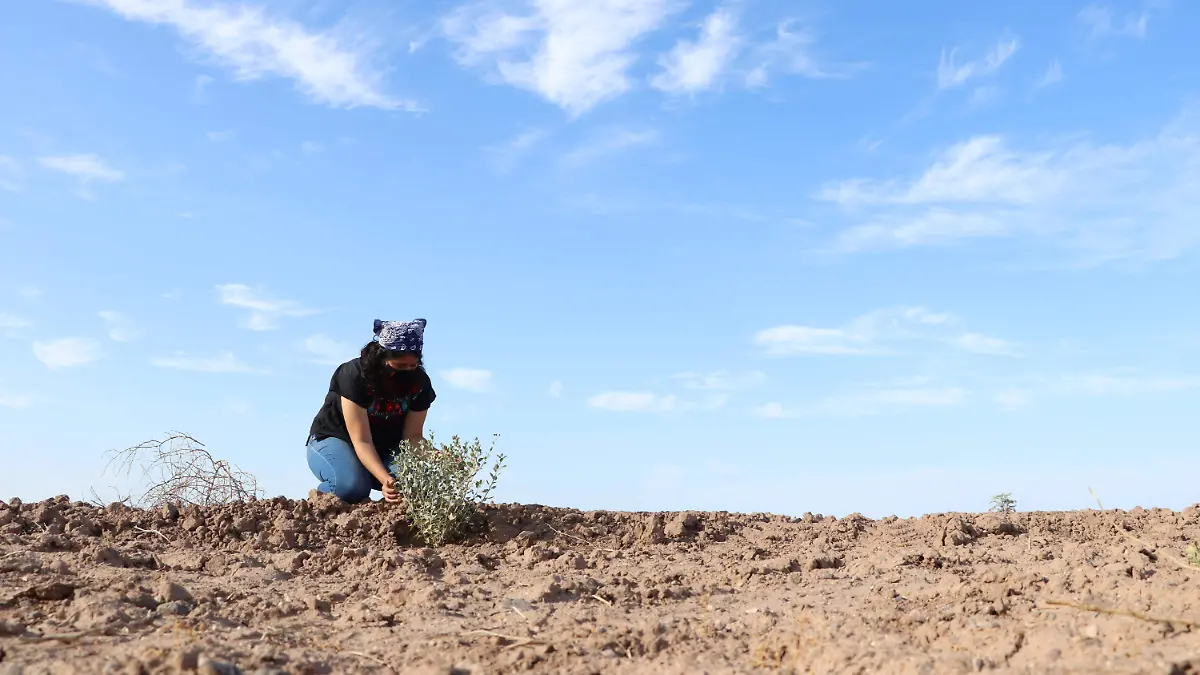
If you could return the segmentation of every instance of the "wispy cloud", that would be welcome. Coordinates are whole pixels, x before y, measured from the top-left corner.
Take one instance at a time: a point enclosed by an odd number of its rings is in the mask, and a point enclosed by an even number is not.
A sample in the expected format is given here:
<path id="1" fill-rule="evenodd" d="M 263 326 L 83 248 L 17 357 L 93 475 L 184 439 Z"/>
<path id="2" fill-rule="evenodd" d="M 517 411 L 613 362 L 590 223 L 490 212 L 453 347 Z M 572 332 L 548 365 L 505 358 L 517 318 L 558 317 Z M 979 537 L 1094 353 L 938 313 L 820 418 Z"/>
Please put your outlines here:
<path id="1" fill-rule="evenodd" d="M 680 40 L 670 52 L 659 57 L 658 63 L 662 71 L 651 78 L 651 86 L 669 93 L 694 93 L 712 89 L 719 83 L 722 76 L 734 61 L 743 43 L 738 31 L 738 16 L 730 7 L 720 7 L 703 21 L 698 38 L 694 40 Z"/>
<path id="2" fill-rule="evenodd" d="M 215 356 L 207 357 L 190 355 L 185 352 L 178 352 L 171 356 L 154 357 L 150 359 L 150 364 L 160 368 L 191 372 L 210 373 L 246 373 L 254 371 L 251 367 L 238 360 L 234 354 L 228 352 Z"/>
<path id="3" fill-rule="evenodd" d="M 309 336 L 305 341 L 304 346 L 311 362 L 324 365 L 339 365 L 356 356 L 358 350 L 351 344 L 337 341 L 330 337 L 320 334 Z"/>
<path id="4" fill-rule="evenodd" d="M 1016 347 L 1008 341 L 974 332 L 963 331 L 959 320 L 951 314 L 932 311 L 919 305 L 876 310 L 859 316 L 841 326 L 829 327 L 789 324 L 760 330 L 754 336 L 754 343 L 770 356 L 823 355 L 879 355 L 896 354 L 904 342 L 946 347 L 984 355 L 1016 355 Z"/>
<path id="5" fill-rule="evenodd" d="M 57 370 L 84 365 L 98 360 L 102 355 L 100 346 L 96 341 L 89 338 L 77 337 L 69 337 L 44 342 L 40 341 L 33 342 L 32 346 L 35 357 L 51 370 Z"/>
<path id="6" fill-rule="evenodd" d="M 314 141 L 305 141 L 301 143 L 301 152 L 306 155 L 314 155 L 319 154 L 324 151 L 324 145 Z"/>
<path id="7" fill-rule="evenodd" d="M 231 71 L 237 81 L 255 81 L 269 76 L 291 80 L 301 92 L 319 103 L 338 108 L 372 107 L 390 110 L 421 110 L 416 102 L 394 97 L 384 92 L 381 85 L 381 74 L 371 63 L 369 41 L 332 30 L 314 31 L 293 20 L 270 14 L 261 6 L 203 3 L 181 0 L 158 2 L 147 0 L 80 0 L 89 4 L 105 8 L 131 21 L 172 27 L 188 42 L 197 48 L 208 62 Z M 206 87 L 197 80 L 198 90 Z"/>
<path id="8" fill-rule="evenodd" d="M 47 156 L 39 158 L 39 163 L 46 168 L 74 177 L 85 183 L 95 182 L 119 182 L 125 179 L 124 173 L 110 166 L 102 159 L 94 154 L 72 154 L 68 155 Z"/>
<path id="9" fill-rule="evenodd" d="M 777 402 L 766 404 L 755 409 L 757 415 L 765 419 L 787 419 L 807 417 L 857 417 L 906 412 L 914 410 L 953 407 L 965 404 L 970 392 L 960 387 L 869 387 L 857 392 L 827 397 L 812 404 L 789 407 Z"/>
<path id="10" fill-rule="evenodd" d="M 563 163 L 571 167 L 581 167 L 598 161 L 603 158 L 642 146 L 650 145 L 658 141 L 659 135 L 657 131 L 649 130 L 636 130 L 621 128 L 614 128 L 599 133 L 563 155 Z"/>
<path id="11" fill-rule="evenodd" d="M 110 339 L 119 342 L 126 342 L 134 340 L 140 336 L 140 332 L 129 317 L 119 312 L 111 310 L 99 311 L 98 316 L 106 322 L 108 326 Z"/>
<path id="12" fill-rule="evenodd" d="M 633 85 L 628 72 L 638 59 L 634 47 L 638 40 L 661 27 L 666 19 L 682 5 L 674 0 L 595 0 L 588 2 L 573 2 L 561 0 L 525 0 L 522 12 L 506 12 L 489 3 L 475 3 L 459 8 L 443 19 L 442 28 L 447 37 L 458 45 L 456 59 L 465 66 L 486 68 L 496 81 L 533 92 L 575 117 L 630 90 Z"/>
<path id="13" fill-rule="evenodd" d="M 668 412 L 678 410 L 678 401 L 674 395 L 661 396 L 651 392 L 639 391 L 607 391 L 593 395 L 587 399 L 587 404 L 591 407 L 602 410 L 617 412 Z"/>
<path id="14" fill-rule="evenodd" d="M 1016 149 L 1000 136 L 976 136 L 945 149 L 929 167 L 913 179 L 854 179 L 826 185 L 817 198 L 842 206 L 852 223 L 840 232 L 832 248 L 842 252 L 943 244 L 981 237 L 1033 236 L 1074 252 L 1075 264 L 1095 264 L 1124 259 L 1153 260 L 1174 257 L 1200 243 L 1200 233 L 1193 224 L 1200 205 L 1200 123 L 1200 111 L 1187 111 L 1156 136 L 1128 145 L 1103 145 L 1079 140 L 1051 143 L 1039 149 Z"/>
<path id="15" fill-rule="evenodd" d="M 6 155 L 0 155 L 0 190 L 4 190 L 10 192 L 19 192 L 23 190 L 24 186 L 23 170 L 19 162 L 13 158 Z"/>
<path id="16" fill-rule="evenodd" d="M 20 334 L 24 330 L 32 326 L 32 321 L 16 315 L 0 312 L 0 334 L 9 337 L 14 337 Z"/>
<path id="17" fill-rule="evenodd" d="M 540 144 L 549 136 L 548 132 L 542 129 L 530 129 L 521 132 L 507 141 L 494 145 L 487 146 L 482 149 L 491 156 L 495 169 L 503 174 L 510 171 L 517 165 L 522 158 Z"/>
<path id="18" fill-rule="evenodd" d="M 813 30 L 804 27 L 797 28 L 795 20 L 788 19 L 777 24 L 774 38 L 747 49 L 745 60 L 750 66 L 745 75 L 745 85 L 751 87 L 766 87 L 776 74 L 793 75 L 814 79 L 842 79 L 851 77 L 868 68 L 870 64 L 865 62 L 823 63 L 813 56 L 812 51 L 817 40 Z"/>
<path id="19" fill-rule="evenodd" d="M 1119 37 L 1128 37 L 1140 39 L 1146 36 L 1149 17 L 1148 13 L 1144 11 L 1139 13 L 1128 13 L 1121 17 L 1117 17 L 1111 8 L 1105 5 L 1093 4 L 1082 8 L 1077 15 L 1077 19 L 1089 32 L 1092 37 L 1096 38 Z"/>
<path id="20" fill-rule="evenodd" d="M 4 391 L 0 391 L 0 408 L 6 408 L 20 410 L 29 408 L 32 404 L 32 398 L 27 395 L 13 393 Z"/>
<path id="21" fill-rule="evenodd" d="M 713 391 L 730 391 L 744 389 L 763 383 L 766 379 L 766 374 L 760 371 L 752 371 L 741 373 L 736 373 L 723 369 L 707 373 L 685 372 L 673 375 L 672 379 L 678 381 L 685 389 Z"/>
<path id="22" fill-rule="evenodd" d="M 554 398 L 559 398 L 563 395 L 564 386 L 561 381 L 555 381 L 550 383 L 547 390 L 548 395 Z"/>
<path id="23" fill-rule="evenodd" d="M 457 389 L 478 393 L 486 393 L 491 390 L 493 377 L 493 373 L 489 370 L 466 368 L 461 367 L 448 370 L 439 374 L 451 386 Z"/>
<path id="24" fill-rule="evenodd" d="M 979 59 L 961 63 L 957 62 L 957 49 L 947 51 L 943 49 L 937 71 L 937 87 L 942 90 L 952 89 L 963 85 L 972 80 L 994 73 L 1018 51 L 1019 41 L 1015 38 L 1000 40 L 988 53 Z"/>
<path id="25" fill-rule="evenodd" d="M 1049 63 L 1045 72 L 1037 84 L 1038 87 L 1046 87 L 1057 83 L 1063 80 L 1064 75 L 1060 60 L 1054 59 Z"/>
<path id="26" fill-rule="evenodd" d="M 233 139 L 235 135 L 234 131 L 226 130 L 221 130 L 217 131 L 210 131 L 205 134 L 208 140 L 216 143 L 225 142 Z"/>
<path id="27" fill-rule="evenodd" d="M 273 330 L 279 328 L 279 320 L 283 318 L 298 318 L 317 314 L 317 310 L 307 308 L 295 301 L 275 299 L 258 290 L 242 284 L 223 284 L 216 287 L 221 303 L 249 310 L 251 315 L 243 325 L 250 330 L 259 331 Z"/>

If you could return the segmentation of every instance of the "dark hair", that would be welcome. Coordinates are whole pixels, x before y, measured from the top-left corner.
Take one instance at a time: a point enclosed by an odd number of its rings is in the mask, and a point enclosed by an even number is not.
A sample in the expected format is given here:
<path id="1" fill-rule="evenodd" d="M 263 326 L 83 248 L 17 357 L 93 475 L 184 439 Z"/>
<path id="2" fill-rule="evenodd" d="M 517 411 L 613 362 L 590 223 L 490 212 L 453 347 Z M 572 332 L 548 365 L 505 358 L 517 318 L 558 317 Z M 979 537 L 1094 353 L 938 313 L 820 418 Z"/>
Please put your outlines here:
<path id="1" fill-rule="evenodd" d="M 370 341 L 360 351 L 360 362 L 363 378 L 368 388 L 372 390 L 378 390 L 381 383 L 392 375 L 385 364 L 385 359 L 394 358 L 404 355 L 416 356 L 418 368 L 424 365 L 421 352 L 398 352 L 385 349 L 376 342 Z"/>

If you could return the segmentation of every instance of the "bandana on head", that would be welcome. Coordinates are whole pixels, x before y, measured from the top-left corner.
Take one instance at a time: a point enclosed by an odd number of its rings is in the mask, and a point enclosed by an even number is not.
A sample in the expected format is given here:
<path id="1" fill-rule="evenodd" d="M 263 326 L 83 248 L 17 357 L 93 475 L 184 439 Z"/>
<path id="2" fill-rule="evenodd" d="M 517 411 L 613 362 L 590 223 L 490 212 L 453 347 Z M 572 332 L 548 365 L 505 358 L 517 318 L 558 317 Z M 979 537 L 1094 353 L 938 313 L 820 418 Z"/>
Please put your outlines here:
<path id="1" fill-rule="evenodd" d="M 386 321 L 375 319 L 374 324 L 374 341 L 386 350 L 394 351 L 421 353 L 423 344 L 423 334 L 426 324 L 426 319 L 416 319 L 410 322 Z"/>

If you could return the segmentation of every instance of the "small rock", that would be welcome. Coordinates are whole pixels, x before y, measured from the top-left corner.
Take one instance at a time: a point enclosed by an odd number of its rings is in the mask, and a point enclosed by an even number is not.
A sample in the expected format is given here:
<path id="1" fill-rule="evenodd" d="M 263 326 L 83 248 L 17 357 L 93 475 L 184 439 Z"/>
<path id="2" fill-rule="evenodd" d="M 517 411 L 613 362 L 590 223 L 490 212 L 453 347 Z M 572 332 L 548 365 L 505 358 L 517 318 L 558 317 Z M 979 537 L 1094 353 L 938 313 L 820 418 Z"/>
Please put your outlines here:
<path id="1" fill-rule="evenodd" d="M 159 603 L 178 602 L 194 602 L 194 598 L 187 588 L 179 584 L 164 578 L 158 584 L 155 590 L 155 596 Z"/>
<path id="2" fill-rule="evenodd" d="M 59 575 L 67 575 L 71 573 L 71 571 L 67 563 L 63 560 L 59 559 L 51 563 L 48 568 L 51 573 Z"/>
<path id="3" fill-rule="evenodd" d="M 19 622 L 11 620 L 0 620 L 0 636 L 14 636 L 23 634 L 26 630 L 26 626 Z"/>
<path id="4" fill-rule="evenodd" d="M 175 652 L 171 660 L 175 672 L 193 671 L 198 667 L 199 652 L 195 649 L 185 649 Z"/>
<path id="5" fill-rule="evenodd" d="M 242 534 L 248 534 L 256 532 L 259 524 L 257 519 L 250 516 L 243 516 L 234 522 L 233 527 L 236 531 Z"/>
<path id="6" fill-rule="evenodd" d="M 108 565 L 115 567 L 126 567 L 126 562 L 124 557 L 120 552 L 113 548 L 109 547 L 103 547 L 96 551 L 94 558 L 97 563 Z"/>
<path id="7" fill-rule="evenodd" d="M 688 512 L 676 514 L 665 526 L 664 531 L 665 536 L 669 538 L 679 538 L 690 532 L 695 530 L 699 522 L 696 514 Z"/>
<path id="8" fill-rule="evenodd" d="M 186 616 L 191 612 L 192 606 L 186 602 L 178 601 L 170 601 L 158 605 L 156 609 L 157 613 L 163 616 Z"/>
<path id="9" fill-rule="evenodd" d="M 202 519 L 195 515 L 190 515 L 186 518 L 185 518 L 182 524 L 183 529 L 187 531 L 195 531 L 202 527 L 204 524 Z"/>
<path id="10" fill-rule="evenodd" d="M 179 515 L 178 507 L 175 504 L 167 503 L 160 508 L 161 517 L 169 521 L 173 521 L 177 519 Z"/>
<path id="11" fill-rule="evenodd" d="M 241 675 L 241 671 L 236 665 L 221 661 L 211 659 L 205 655 L 201 655 L 198 660 L 197 671 L 198 675 Z"/>

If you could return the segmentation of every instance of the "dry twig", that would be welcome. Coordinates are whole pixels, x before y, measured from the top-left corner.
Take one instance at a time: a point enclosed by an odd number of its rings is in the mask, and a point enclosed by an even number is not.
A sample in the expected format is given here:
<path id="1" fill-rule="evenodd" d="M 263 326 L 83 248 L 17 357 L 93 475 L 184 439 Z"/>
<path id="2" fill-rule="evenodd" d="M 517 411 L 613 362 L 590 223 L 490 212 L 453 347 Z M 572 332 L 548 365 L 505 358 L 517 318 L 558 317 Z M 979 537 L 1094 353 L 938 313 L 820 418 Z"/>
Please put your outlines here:
<path id="1" fill-rule="evenodd" d="M 1191 620 L 1156 617 L 1129 610 L 1113 609 L 1093 605 L 1054 600 L 1045 600 L 1046 605 L 1065 607 L 1085 611 L 1117 616 L 1124 616 L 1152 623 L 1161 623 L 1169 625 L 1179 625 L 1194 628 L 1199 627 L 1200 623 Z"/>
<path id="2" fill-rule="evenodd" d="M 156 529 L 145 529 L 138 526 L 134 526 L 134 529 L 139 532 L 158 535 L 161 538 L 168 543 L 170 543 L 170 539 L 163 533 Z"/>
<path id="3" fill-rule="evenodd" d="M 549 525 L 546 525 L 550 530 L 562 536 L 567 537 L 581 543 L 591 547 L 592 549 L 607 552 L 614 553 L 618 552 L 615 549 L 598 547 L 597 545 L 577 535 L 563 532 Z"/>
<path id="4" fill-rule="evenodd" d="M 173 432 L 164 439 L 147 441 L 120 451 L 114 451 L 105 471 L 111 468 L 128 476 L 137 465 L 141 470 L 141 477 L 150 486 L 135 500 L 128 496 L 120 501 L 136 502 L 145 507 L 158 507 L 169 503 L 205 506 L 248 500 L 260 495 L 255 477 L 237 468 L 226 460 L 215 459 L 199 441 L 185 434 Z"/>
<path id="5" fill-rule="evenodd" d="M 506 648 L 513 647 L 524 646 L 532 644 L 549 644 L 546 642 L 536 638 L 521 637 L 508 635 L 485 629 L 479 629 L 470 631 L 461 634 L 464 636 L 479 635 L 492 637 L 504 640 L 512 643 L 505 646 Z"/>

